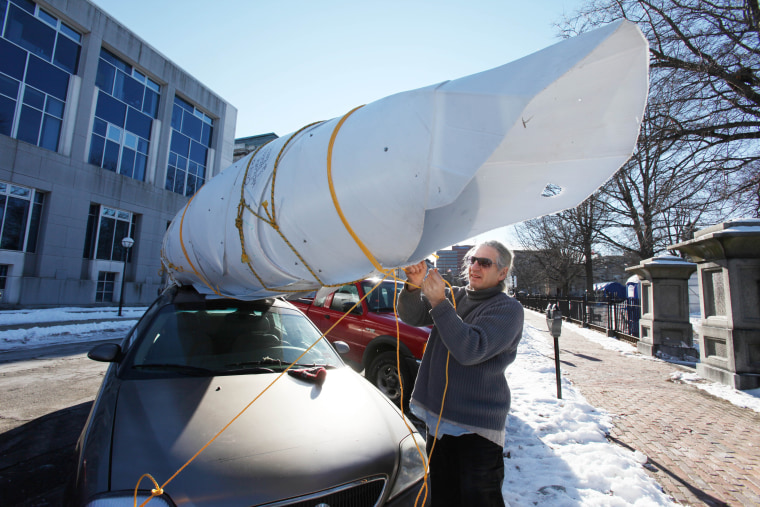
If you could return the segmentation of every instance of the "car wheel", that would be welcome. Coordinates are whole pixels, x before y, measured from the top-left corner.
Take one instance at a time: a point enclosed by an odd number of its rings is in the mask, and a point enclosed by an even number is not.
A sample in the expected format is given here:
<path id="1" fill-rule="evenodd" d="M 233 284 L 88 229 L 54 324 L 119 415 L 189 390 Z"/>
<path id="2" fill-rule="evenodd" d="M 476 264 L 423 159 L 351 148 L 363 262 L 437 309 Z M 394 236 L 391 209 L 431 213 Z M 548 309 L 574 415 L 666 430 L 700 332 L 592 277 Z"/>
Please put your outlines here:
<path id="1" fill-rule="evenodd" d="M 388 351 L 376 356 L 371 362 L 367 372 L 367 379 L 398 406 L 401 398 L 401 385 L 397 368 L 396 353 Z M 404 399 L 405 408 L 408 407 L 409 400 L 411 396 L 412 388 L 410 377 L 407 371 L 402 358 L 401 365 L 401 382 L 403 383 Z"/>

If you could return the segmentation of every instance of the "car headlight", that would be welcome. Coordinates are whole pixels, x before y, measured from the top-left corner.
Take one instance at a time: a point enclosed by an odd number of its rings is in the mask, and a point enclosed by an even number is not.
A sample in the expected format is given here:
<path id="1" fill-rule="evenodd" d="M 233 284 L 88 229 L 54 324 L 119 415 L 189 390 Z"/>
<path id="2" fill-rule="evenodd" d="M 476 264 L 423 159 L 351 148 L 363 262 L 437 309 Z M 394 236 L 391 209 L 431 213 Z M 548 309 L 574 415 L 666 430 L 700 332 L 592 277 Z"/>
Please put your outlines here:
<path id="1" fill-rule="evenodd" d="M 417 433 L 406 436 L 400 443 L 400 461 L 397 475 L 390 494 L 389 498 L 392 498 L 423 478 L 424 476 L 427 463 L 427 459 L 424 439 Z"/>
<path id="2" fill-rule="evenodd" d="M 86 504 L 86 507 L 134 507 L 134 491 L 120 491 L 103 495 L 92 500 Z M 152 498 L 145 507 L 175 507 L 175 505 L 165 494 Z M 142 491 L 138 491 L 137 496 L 137 505 L 139 506 L 152 495 L 148 492 Z"/>

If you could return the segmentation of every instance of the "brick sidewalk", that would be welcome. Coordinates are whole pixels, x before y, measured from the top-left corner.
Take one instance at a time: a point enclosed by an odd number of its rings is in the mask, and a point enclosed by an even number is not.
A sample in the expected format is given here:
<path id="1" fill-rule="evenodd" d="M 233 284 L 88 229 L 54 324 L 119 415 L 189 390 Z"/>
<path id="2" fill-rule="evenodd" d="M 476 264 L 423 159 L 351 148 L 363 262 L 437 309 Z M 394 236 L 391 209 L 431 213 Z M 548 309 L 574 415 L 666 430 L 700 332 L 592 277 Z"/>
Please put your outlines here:
<path id="1" fill-rule="evenodd" d="M 629 357 L 615 351 L 608 350 L 578 334 L 576 324 L 563 323 L 560 345 L 561 372 L 583 395 L 590 404 L 612 414 L 614 427 L 608 437 L 611 441 L 628 448 L 637 450 L 648 456 L 647 471 L 678 503 L 696 506 L 760 506 L 760 414 L 750 409 L 740 408 L 691 385 L 670 381 L 671 374 L 686 369 L 674 364 L 639 357 Z M 547 329 L 544 315 L 526 310 L 526 321 L 539 328 Z"/>

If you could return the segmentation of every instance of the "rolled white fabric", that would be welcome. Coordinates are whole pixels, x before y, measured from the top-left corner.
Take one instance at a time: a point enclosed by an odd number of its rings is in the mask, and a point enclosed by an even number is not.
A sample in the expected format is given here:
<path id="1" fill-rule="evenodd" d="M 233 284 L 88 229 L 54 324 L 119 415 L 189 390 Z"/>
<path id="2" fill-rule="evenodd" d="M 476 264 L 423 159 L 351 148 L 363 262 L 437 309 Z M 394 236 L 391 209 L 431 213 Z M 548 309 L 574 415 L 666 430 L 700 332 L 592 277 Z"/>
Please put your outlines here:
<path id="1" fill-rule="evenodd" d="M 489 230 L 576 206 L 603 184 L 632 155 L 648 93 L 648 44 L 636 25 L 623 20 L 565 41 L 501 67 L 451 81 L 393 95 L 364 106 L 346 116 L 319 123 L 279 138 L 234 164 L 209 181 L 178 214 L 165 235 L 162 260 L 171 277 L 180 284 L 193 284 L 200 292 L 241 299 L 253 299 L 304 291 L 360 279 L 379 271 L 415 263 L 435 251 Z"/>

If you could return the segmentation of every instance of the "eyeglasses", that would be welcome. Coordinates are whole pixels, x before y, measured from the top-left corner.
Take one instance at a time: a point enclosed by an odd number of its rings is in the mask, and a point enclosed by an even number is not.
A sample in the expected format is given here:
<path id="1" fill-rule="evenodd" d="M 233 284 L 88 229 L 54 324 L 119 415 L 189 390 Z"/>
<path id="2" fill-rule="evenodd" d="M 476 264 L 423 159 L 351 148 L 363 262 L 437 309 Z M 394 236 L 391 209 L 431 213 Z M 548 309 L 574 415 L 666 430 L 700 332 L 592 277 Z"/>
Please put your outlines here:
<path id="1" fill-rule="evenodd" d="M 467 262 L 471 265 L 473 265 L 477 262 L 482 268 L 487 269 L 491 267 L 495 262 L 488 258 L 471 256 L 467 258 Z"/>

